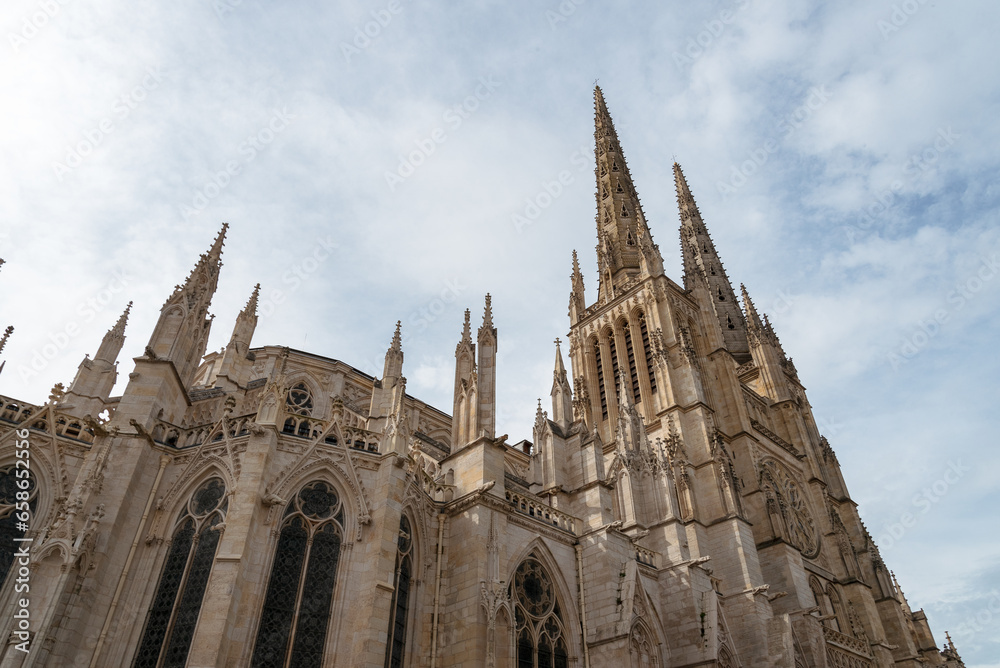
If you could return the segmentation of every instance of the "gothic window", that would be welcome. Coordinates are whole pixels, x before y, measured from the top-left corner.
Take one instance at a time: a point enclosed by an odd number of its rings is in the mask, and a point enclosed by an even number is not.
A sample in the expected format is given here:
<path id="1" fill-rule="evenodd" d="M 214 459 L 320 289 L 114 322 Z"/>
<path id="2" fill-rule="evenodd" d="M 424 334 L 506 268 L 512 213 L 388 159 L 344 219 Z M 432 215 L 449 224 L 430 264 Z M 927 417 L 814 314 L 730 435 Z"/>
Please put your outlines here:
<path id="1" fill-rule="evenodd" d="M 637 622 L 632 628 L 630 635 L 630 649 L 631 663 L 634 668 L 656 668 L 658 665 L 654 645 L 650 638 L 650 634 L 646 630 L 642 624 Z"/>
<path id="2" fill-rule="evenodd" d="M 625 192 L 624 191 L 621 185 L 620 179 L 617 183 L 616 192 L 621 193 Z"/>
<path id="3" fill-rule="evenodd" d="M 327 482 L 317 481 L 304 486 L 287 506 L 283 518 L 262 612 L 251 664 L 254 668 L 319 667 L 323 661 L 323 651 L 329 623 L 343 534 L 343 507 L 335 490 Z"/>
<path id="4" fill-rule="evenodd" d="M 313 402 L 310 391 L 305 384 L 300 382 L 289 390 L 286 403 L 290 411 L 296 414 L 303 415 L 311 415 L 313 407 Z"/>
<path id="5" fill-rule="evenodd" d="M 635 246 L 636 244 L 635 238 L 631 230 L 628 230 L 626 238 L 626 246 Z M 624 205 L 623 207 L 623 213 L 625 210 Z"/>
<path id="6" fill-rule="evenodd" d="M 608 419 L 608 409 L 606 391 L 606 386 L 604 381 L 602 360 L 600 344 L 597 338 L 593 338 L 592 345 L 595 352 L 595 358 L 598 384 L 602 413 L 602 419 Z"/>
<path id="7" fill-rule="evenodd" d="M 147 616 L 145 629 L 134 664 L 135 668 L 180 667 L 185 665 L 221 533 L 219 525 L 223 523 L 228 506 L 225 484 L 220 478 L 214 476 L 201 485 L 192 496 L 177 523 L 155 595 Z"/>
<path id="8" fill-rule="evenodd" d="M 609 344 L 609 348 L 612 366 L 613 380 L 616 403 L 620 402 L 621 398 L 619 395 L 619 367 L 616 349 L 616 343 L 614 333 L 609 329 L 607 335 Z"/>
<path id="9" fill-rule="evenodd" d="M 624 218 L 630 217 L 627 209 L 624 203 L 622 204 L 621 215 Z"/>
<path id="10" fill-rule="evenodd" d="M 639 382 L 637 371 L 635 355 L 633 347 L 631 334 L 629 324 L 625 321 L 621 321 L 618 326 L 623 330 L 624 334 L 630 375 L 632 383 L 633 402 L 637 404 L 641 402 Z"/>
<path id="11" fill-rule="evenodd" d="M 392 617 L 389 624 L 385 666 L 389 668 L 402 668 L 405 649 L 408 606 L 412 572 L 412 531 L 410 523 L 405 514 L 400 519 L 393 598 L 390 610 Z"/>
<path id="12" fill-rule="evenodd" d="M 721 287 L 717 287 L 717 294 L 719 301 L 724 301 L 725 297 L 722 291 L 721 292 Z"/>
<path id="13" fill-rule="evenodd" d="M 517 668 L 567 668 L 569 662 L 564 626 L 552 583 L 542 564 L 532 555 L 518 566 L 511 584 L 511 598 L 514 604 L 515 618 L 515 645 Z"/>
<path id="14" fill-rule="evenodd" d="M 760 463 L 760 485 L 775 516 L 779 518 L 787 542 L 802 552 L 805 557 L 814 558 L 819 552 L 819 535 L 802 493 L 798 485 L 783 466 L 773 459 L 768 459 Z"/>
<path id="15" fill-rule="evenodd" d="M 616 161 L 613 161 L 612 170 L 614 172 L 618 172 L 619 170 L 619 168 Z"/>
<path id="16" fill-rule="evenodd" d="M 34 477 L 27 468 L 21 468 L 11 465 L 0 470 L 0 585 L 2 585 L 13 563 L 16 551 L 22 546 L 18 540 L 24 537 L 31 520 L 34 516 L 37 504 L 37 488 Z M 22 514 L 26 508 L 29 520 L 24 523 Z M 18 504 L 22 504 L 19 511 Z"/>
<path id="17" fill-rule="evenodd" d="M 639 318 L 641 338 L 649 377 L 650 389 L 654 394 L 657 388 L 651 353 L 651 348 L 646 321 L 644 315 L 640 312 Z"/>

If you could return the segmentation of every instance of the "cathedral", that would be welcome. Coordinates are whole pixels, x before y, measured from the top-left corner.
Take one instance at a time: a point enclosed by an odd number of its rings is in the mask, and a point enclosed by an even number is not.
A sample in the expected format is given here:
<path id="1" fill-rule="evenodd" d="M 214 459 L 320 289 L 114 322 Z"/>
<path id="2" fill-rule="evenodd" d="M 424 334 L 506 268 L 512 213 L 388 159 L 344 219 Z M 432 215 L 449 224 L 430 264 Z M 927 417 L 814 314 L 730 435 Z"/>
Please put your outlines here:
<path id="1" fill-rule="evenodd" d="M 129 363 L 122 396 L 113 396 L 129 312 L 127 308 L 67 387 L 57 383 L 44 405 L 0 396 L 0 667 L 157 667 L 621 668 L 864 668 L 965 666 L 950 639 L 938 647 L 923 611 L 911 607 L 856 511 L 831 443 L 819 432 L 802 382 L 766 315 L 757 310 L 745 287 L 732 285 L 679 164 L 674 164 L 683 266 L 681 283 L 666 276 L 600 88 L 595 90 L 597 293 L 589 302 L 574 250 L 566 342 L 556 342 L 550 406 L 539 404 L 530 441 L 511 442 L 495 432 L 497 352 L 503 324 L 494 321 L 488 294 L 482 312 L 456 323 L 454 405 L 434 407 L 407 393 L 400 325 L 389 340 L 381 377 L 375 378 L 339 360 L 282 346 L 253 346 L 259 285 L 237 317 L 225 349 L 206 354 L 227 225 L 163 305 L 143 354 Z"/>

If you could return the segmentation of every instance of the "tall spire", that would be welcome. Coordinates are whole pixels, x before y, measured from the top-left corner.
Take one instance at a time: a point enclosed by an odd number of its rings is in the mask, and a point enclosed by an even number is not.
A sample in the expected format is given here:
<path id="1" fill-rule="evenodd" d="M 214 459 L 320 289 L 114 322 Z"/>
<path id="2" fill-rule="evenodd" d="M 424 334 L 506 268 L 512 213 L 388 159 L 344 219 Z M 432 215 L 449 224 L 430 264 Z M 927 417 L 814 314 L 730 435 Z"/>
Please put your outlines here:
<path id="1" fill-rule="evenodd" d="M 105 361 L 114 365 L 123 346 L 125 338 L 125 331 L 128 319 L 133 303 L 130 301 L 116 323 L 105 335 L 95 356 L 95 359 Z"/>
<path id="2" fill-rule="evenodd" d="M 703 289 L 702 298 L 710 302 L 720 325 L 723 344 L 737 362 L 743 363 L 751 359 L 747 337 L 747 326 L 733 289 L 714 244 L 703 221 L 680 165 L 675 162 L 673 166 L 680 217 L 680 237 L 682 249 L 684 276 L 684 287 L 689 290 Z"/>
<path id="3" fill-rule="evenodd" d="M 600 87 L 595 87 L 595 145 L 597 190 L 596 195 L 597 208 L 598 262 L 600 274 L 599 301 L 606 301 L 614 296 L 616 290 L 631 278 L 662 274 L 662 259 L 651 235 L 609 112 Z"/>

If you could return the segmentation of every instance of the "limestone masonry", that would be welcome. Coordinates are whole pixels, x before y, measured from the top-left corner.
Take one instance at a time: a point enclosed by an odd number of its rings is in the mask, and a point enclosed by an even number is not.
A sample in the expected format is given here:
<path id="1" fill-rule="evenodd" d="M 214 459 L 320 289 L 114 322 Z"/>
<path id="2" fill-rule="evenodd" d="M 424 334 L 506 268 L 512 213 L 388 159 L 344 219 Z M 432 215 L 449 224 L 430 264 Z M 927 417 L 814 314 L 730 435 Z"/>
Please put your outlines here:
<path id="1" fill-rule="evenodd" d="M 112 397 L 129 309 L 83 362 L 68 390 L 57 384 L 44 406 L 0 397 L 0 667 L 82 666 L 303 667 L 737 667 L 830 668 L 964 666 L 952 642 L 937 647 L 923 612 L 910 607 L 849 497 L 834 450 L 817 428 L 803 385 L 766 316 L 757 311 L 745 287 L 731 284 L 679 165 L 674 164 L 684 273 L 681 285 L 665 275 L 600 88 L 595 91 L 598 291 L 589 305 L 575 251 L 572 266 L 566 365 L 557 340 L 549 411 L 539 405 L 531 440 L 511 444 L 495 433 L 497 332 L 488 295 L 477 331 L 468 310 L 457 347 L 453 406 L 435 408 L 406 393 L 400 327 L 391 339 L 380 379 L 337 360 L 280 346 L 252 347 L 259 285 L 239 315 L 224 351 L 205 354 L 227 225 L 168 300 L 122 395 Z M 30 579 L 29 628 L 17 616 Z M 30 442 L 30 475 L 21 464 L 23 441 Z"/>

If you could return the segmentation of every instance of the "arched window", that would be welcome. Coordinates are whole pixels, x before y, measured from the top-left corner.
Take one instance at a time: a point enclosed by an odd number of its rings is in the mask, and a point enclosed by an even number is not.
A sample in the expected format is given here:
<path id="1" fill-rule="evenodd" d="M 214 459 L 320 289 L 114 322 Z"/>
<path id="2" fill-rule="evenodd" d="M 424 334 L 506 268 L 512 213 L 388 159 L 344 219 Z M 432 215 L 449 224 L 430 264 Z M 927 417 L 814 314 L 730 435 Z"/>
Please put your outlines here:
<path id="1" fill-rule="evenodd" d="M 630 644 L 629 646 L 632 666 L 636 668 L 656 668 L 658 665 L 654 644 L 642 623 L 637 622 L 632 628 L 630 635 Z"/>
<path id="2" fill-rule="evenodd" d="M 251 664 L 255 668 L 308 668 L 322 666 L 323 650 L 328 628 L 343 534 L 343 507 L 335 490 L 327 482 L 317 481 L 304 486 L 288 505 L 284 514 L 261 617 Z"/>
<path id="3" fill-rule="evenodd" d="M 391 607 L 391 619 L 389 624 L 385 666 L 389 668 L 402 668 L 405 650 L 408 604 L 412 573 L 412 532 L 410 523 L 406 515 L 402 515 L 400 520 L 393 599 Z"/>
<path id="4" fill-rule="evenodd" d="M 135 668 L 156 668 L 160 666 L 184 666 L 187 658 L 221 533 L 216 527 L 223 522 L 228 506 L 225 484 L 220 478 L 214 476 L 201 485 L 192 496 L 177 523 L 152 604 L 148 613 L 144 632 L 134 664 Z"/>
<path id="5" fill-rule="evenodd" d="M 300 415 L 310 416 L 313 408 L 313 401 L 309 390 L 305 383 L 300 382 L 290 389 L 286 400 L 286 404 L 291 412 Z"/>
<path id="6" fill-rule="evenodd" d="M 641 401 L 639 380 L 637 370 L 635 353 L 632 342 L 630 327 L 627 321 L 623 320 L 619 322 L 619 326 L 622 330 L 624 334 L 626 346 L 626 351 L 632 387 L 633 403 L 637 404 Z"/>
<path id="7" fill-rule="evenodd" d="M 2 585 L 14 560 L 15 552 L 23 545 L 17 540 L 23 538 L 30 523 L 30 518 L 34 517 L 37 501 L 37 490 L 34 477 L 27 468 L 21 468 L 11 465 L 0 470 L 0 585 Z M 26 507 L 29 517 L 29 522 L 23 521 L 23 512 Z M 18 511 L 18 503 L 25 504 Z"/>
<path id="8" fill-rule="evenodd" d="M 655 394 L 657 389 L 652 357 L 650 341 L 646 321 L 644 314 L 640 313 L 639 318 L 640 330 L 645 358 L 648 372 L 651 391 Z"/>
<path id="9" fill-rule="evenodd" d="M 614 396 L 616 405 L 620 403 L 621 399 L 619 395 L 619 366 L 616 347 L 616 340 L 613 330 L 608 329 L 606 334 L 608 341 L 613 377 Z"/>
<path id="10" fill-rule="evenodd" d="M 568 654 L 563 622 L 552 582 L 541 563 L 532 554 L 519 565 L 510 586 L 515 613 L 516 668 L 568 668 Z"/>
<path id="11" fill-rule="evenodd" d="M 599 340 L 595 337 L 592 341 L 592 346 L 594 351 L 598 384 L 602 414 L 602 419 L 608 419 L 608 409 L 606 388 L 603 373 L 603 368 L 600 344 Z"/>

